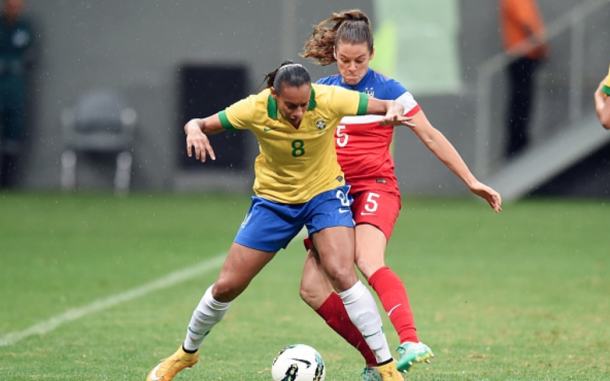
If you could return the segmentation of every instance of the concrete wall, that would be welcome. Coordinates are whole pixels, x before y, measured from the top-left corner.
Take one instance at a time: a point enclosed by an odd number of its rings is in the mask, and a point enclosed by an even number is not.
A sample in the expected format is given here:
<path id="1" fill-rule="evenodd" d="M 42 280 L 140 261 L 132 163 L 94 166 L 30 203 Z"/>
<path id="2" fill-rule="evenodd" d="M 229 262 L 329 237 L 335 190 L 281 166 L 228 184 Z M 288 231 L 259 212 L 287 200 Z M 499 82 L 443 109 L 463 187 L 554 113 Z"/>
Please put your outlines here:
<path id="1" fill-rule="evenodd" d="M 33 80 L 33 116 L 24 174 L 20 182 L 21 187 L 29 189 L 57 189 L 59 185 L 59 161 L 62 145 L 59 117 L 61 109 L 72 106 L 81 93 L 93 87 L 114 87 L 124 92 L 139 114 L 137 142 L 134 148 L 134 189 L 162 191 L 176 189 L 176 178 L 180 176 L 177 166 L 177 138 L 182 132 L 177 120 L 177 68 L 183 62 L 248 64 L 251 92 L 257 92 L 265 74 L 286 58 L 295 59 L 313 23 L 344 7 L 342 2 L 315 0 L 267 0 L 253 1 L 233 0 L 221 1 L 185 0 L 174 2 L 162 0 L 133 1 L 111 0 L 82 1 L 58 0 L 29 0 L 27 9 L 40 29 L 41 55 Z M 451 140 L 470 166 L 473 160 L 474 123 L 476 96 L 474 91 L 477 68 L 480 62 L 501 51 L 498 29 L 497 5 L 495 1 L 461 0 L 461 62 L 465 85 L 461 94 L 430 97 L 417 97 L 433 124 Z M 396 133 L 397 173 L 406 194 L 444 194 L 465 193 L 465 188 L 423 145 L 408 129 L 402 129 Z M 82 189 L 110 189 L 108 162 L 91 161 L 82 163 L 78 179 Z M 539 0 L 544 19 L 548 22 L 585 0 Z M 374 17 L 371 0 L 350 1 L 349 7 L 360 8 Z M 314 78 L 334 72 L 334 68 L 318 68 L 308 65 Z M 250 172 L 237 175 L 237 181 L 249 190 L 251 177 Z M 559 65 L 566 53 L 560 49 L 551 60 Z M 600 52 L 597 67 L 607 66 L 607 54 Z M 600 43 L 591 45 L 592 50 L 606 45 L 607 33 Z M 251 140 L 247 155 L 253 156 L 257 148 Z M 592 78 L 599 77 L 596 69 Z"/>
<path id="2" fill-rule="evenodd" d="M 80 94 L 94 87 L 113 87 L 124 92 L 139 115 L 137 142 L 134 148 L 134 189 L 168 190 L 173 188 L 177 164 L 176 136 L 183 133 L 177 122 L 177 68 L 184 62 L 205 64 L 228 63 L 248 64 L 251 92 L 257 92 L 265 74 L 285 59 L 297 59 L 303 41 L 308 35 L 314 22 L 329 16 L 337 7 L 326 1 L 267 0 L 257 1 L 228 0 L 222 1 L 182 0 L 176 3 L 163 0 L 130 1 L 116 0 L 84 1 L 54 0 L 29 0 L 26 8 L 40 30 L 41 55 L 33 81 L 33 116 L 24 174 L 19 185 L 31 189 L 57 189 L 59 185 L 59 161 L 62 150 L 62 143 L 59 116 L 63 108 L 72 106 Z M 86 189 L 110 189 L 111 175 L 107 169 L 109 163 L 83 161 L 78 174 L 79 187 Z M 351 1 L 350 5 L 372 13 L 370 1 Z M 312 75 L 316 78 L 327 72 L 312 66 Z"/>
<path id="3" fill-rule="evenodd" d="M 474 145 L 477 132 L 476 117 L 478 97 L 476 91 L 477 77 L 481 63 L 502 52 L 497 1 L 461 0 L 461 58 L 464 86 L 461 93 L 442 96 L 417 98 L 434 126 L 443 132 L 459 151 L 469 166 L 473 169 L 475 158 Z M 568 112 L 570 57 L 571 49 L 569 33 L 561 33 L 550 40 L 551 54 L 548 61 L 541 67 L 537 80 L 536 96 L 531 127 L 533 149 L 548 138 L 566 128 L 578 128 L 578 123 L 569 123 Z M 403 191 L 414 194 L 446 195 L 465 192 L 464 186 L 441 164 L 415 139 L 408 140 L 408 131 L 402 131 L 398 136 L 397 147 L 404 147 L 407 152 L 397 152 L 397 174 L 403 185 Z M 610 37 L 610 2 L 601 11 L 586 20 L 583 26 L 585 41 L 582 54 L 585 65 L 582 73 L 583 85 L 580 98 L 583 112 L 591 114 L 594 109 L 592 94 L 599 82 L 607 72 L 608 60 L 610 56 L 610 46 L 607 42 Z M 492 113 L 489 144 L 491 156 L 489 165 L 492 171 L 502 167 L 502 153 L 505 136 L 504 126 L 506 98 L 505 72 L 499 72 L 494 78 L 494 90 L 491 101 Z M 568 11 L 589 1 L 583 0 L 538 0 L 541 13 L 547 25 L 551 25 Z M 594 185 L 605 190 L 607 185 L 601 180 Z"/>

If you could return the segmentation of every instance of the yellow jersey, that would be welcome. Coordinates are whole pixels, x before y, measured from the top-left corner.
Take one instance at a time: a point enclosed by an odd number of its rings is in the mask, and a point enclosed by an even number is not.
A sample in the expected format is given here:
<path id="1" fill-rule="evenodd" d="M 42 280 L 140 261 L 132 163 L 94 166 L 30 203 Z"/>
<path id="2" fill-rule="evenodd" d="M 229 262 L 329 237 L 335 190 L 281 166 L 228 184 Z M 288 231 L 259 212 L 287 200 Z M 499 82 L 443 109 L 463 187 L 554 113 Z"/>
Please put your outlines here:
<path id="1" fill-rule="evenodd" d="M 602 87 L 602 93 L 603 91 L 606 95 L 610 95 L 610 70 L 609 68 L 609 73 L 606 78 L 603 86 Z"/>
<path id="2" fill-rule="evenodd" d="M 255 194 L 266 199 L 287 204 L 298 204 L 305 203 L 319 194 L 345 184 L 343 172 L 338 164 L 334 141 L 335 130 L 343 116 L 365 115 L 368 104 L 368 95 L 334 86 L 312 84 L 308 110 L 304 113 L 298 130 L 282 117 L 278 110 L 276 101 L 268 89 L 237 102 L 218 114 L 223 127 L 230 130 L 251 130 L 258 140 L 260 153 L 256 158 L 254 167 L 255 177 L 253 188 Z"/>

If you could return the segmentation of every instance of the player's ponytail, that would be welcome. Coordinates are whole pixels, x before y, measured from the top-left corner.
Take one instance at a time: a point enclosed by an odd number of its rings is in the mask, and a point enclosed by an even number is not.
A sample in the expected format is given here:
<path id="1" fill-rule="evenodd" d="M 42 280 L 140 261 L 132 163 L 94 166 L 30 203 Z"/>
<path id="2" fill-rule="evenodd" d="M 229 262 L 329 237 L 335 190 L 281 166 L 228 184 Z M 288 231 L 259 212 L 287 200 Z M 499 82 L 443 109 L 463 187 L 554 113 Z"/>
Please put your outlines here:
<path id="1" fill-rule="evenodd" d="M 337 13 L 333 13 L 330 18 L 321 22 L 313 28 L 312 34 L 305 43 L 303 51 L 300 55 L 303 57 L 312 59 L 315 63 L 321 66 L 325 66 L 336 62 L 334 52 L 339 42 L 351 44 L 357 44 L 366 43 L 371 53 L 374 47 L 374 42 L 371 24 L 367 14 L 357 9 Z"/>
<path id="2" fill-rule="evenodd" d="M 284 61 L 279 67 L 265 76 L 266 83 L 268 88 L 273 87 L 278 95 L 280 94 L 282 89 L 283 83 L 291 87 L 299 87 L 305 84 L 311 84 L 311 79 L 309 73 L 305 67 L 292 61 Z"/>

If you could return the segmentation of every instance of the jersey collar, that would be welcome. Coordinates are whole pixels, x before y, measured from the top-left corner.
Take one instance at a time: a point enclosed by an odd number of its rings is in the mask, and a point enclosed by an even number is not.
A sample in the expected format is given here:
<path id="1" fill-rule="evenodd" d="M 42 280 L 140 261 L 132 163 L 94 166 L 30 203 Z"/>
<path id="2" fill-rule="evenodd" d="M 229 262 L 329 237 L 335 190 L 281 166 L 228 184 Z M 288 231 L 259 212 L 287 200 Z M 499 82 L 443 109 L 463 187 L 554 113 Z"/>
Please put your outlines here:
<path id="1" fill-rule="evenodd" d="M 267 109 L 269 118 L 277 120 L 278 118 L 277 102 L 270 93 L 268 97 L 268 104 Z M 312 85 L 309 103 L 307 111 L 313 110 L 317 105 L 315 98 L 315 91 Z"/>

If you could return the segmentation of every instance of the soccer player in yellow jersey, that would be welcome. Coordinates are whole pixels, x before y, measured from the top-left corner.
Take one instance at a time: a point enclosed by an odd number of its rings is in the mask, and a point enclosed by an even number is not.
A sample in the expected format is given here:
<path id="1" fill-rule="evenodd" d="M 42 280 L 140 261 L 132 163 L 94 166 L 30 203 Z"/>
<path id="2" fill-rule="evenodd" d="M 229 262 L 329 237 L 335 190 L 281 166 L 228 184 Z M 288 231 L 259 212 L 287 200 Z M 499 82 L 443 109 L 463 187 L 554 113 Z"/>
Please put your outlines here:
<path id="1" fill-rule="evenodd" d="M 216 282 L 208 288 L 192 315 L 183 344 L 176 352 L 152 369 L 146 381 L 170 381 L 182 369 L 195 365 L 198 360 L 200 346 L 213 327 L 220 322 L 230 305 L 280 249 L 285 248 L 305 225 L 317 249 L 323 267 L 346 308 L 350 319 L 362 334 L 375 356 L 384 381 L 402 381 L 403 377 L 397 369 L 383 331 L 381 318 L 374 298 L 358 277 L 354 268 L 354 225 L 350 208 L 351 198 L 336 156 L 334 141 L 334 133 L 342 117 L 369 114 L 385 115 L 381 124 L 411 125 L 402 105 L 394 101 L 371 98 L 364 94 L 334 86 L 312 85 L 308 71 L 301 65 L 288 61 L 267 76 L 268 89 L 235 103 L 223 111 L 203 119 L 192 119 L 185 126 L 187 153 L 202 162 L 215 156 L 207 136 L 227 130 L 251 130 L 259 141 L 260 153 L 256 159 L 252 204 L 232 244 Z"/>
<path id="2" fill-rule="evenodd" d="M 610 100 L 608 96 L 610 95 L 610 69 L 609 73 L 604 80 L 601 81 L 598 88 L 595 93 L 594 96 L 596 111 L 598 117 L 603 127 L 610 130 Z"/>

